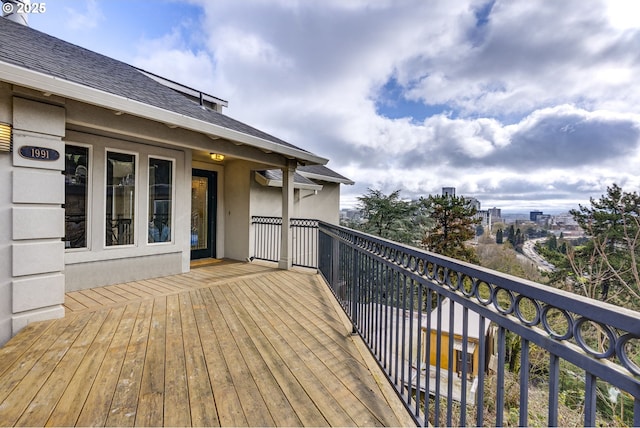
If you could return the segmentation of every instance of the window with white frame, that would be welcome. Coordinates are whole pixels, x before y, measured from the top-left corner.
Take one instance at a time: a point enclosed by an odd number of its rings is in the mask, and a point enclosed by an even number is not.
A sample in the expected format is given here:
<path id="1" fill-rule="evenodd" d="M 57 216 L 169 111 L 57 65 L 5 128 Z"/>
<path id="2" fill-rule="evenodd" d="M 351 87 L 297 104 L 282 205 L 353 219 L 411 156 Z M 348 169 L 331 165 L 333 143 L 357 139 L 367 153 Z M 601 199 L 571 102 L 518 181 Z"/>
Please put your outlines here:
<path id="1" fill-rule="evenodd" d="M 106 232 L 105 246 L 134 245 L 136 195 L 135 191 L 136 177 L 136 154 L 107 151 L 106 156 Z"/>
<path id="2" fill-rule="evenodd" d="M 88 221 L 87 221 L 89 181 L 89 148 L 72 145 L 65 145 L 65 168 L 64 172 L 65 178 L 65 236 L 63 239 L 66 249 L 87 248 L 88 244 Z"/>
<path id="3" fill-rule="evenodd" d="M 171 233 L 172 216 L 173 182 L 173 161 L 165 159 L 149 158 L 149 183 L 148 226 L 148 243 L 165 242 L 170 242 L 172 238 Z"/>

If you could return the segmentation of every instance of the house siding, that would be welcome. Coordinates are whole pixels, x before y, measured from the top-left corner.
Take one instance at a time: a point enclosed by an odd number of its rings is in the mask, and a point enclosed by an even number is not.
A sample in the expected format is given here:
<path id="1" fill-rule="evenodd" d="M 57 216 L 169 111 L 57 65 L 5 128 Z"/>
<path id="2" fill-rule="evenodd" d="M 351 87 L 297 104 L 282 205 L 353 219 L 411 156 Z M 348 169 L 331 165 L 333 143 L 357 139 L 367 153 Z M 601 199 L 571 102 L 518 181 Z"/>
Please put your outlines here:
<path id="1" fill-rule="evenodd" d="M 292 217 L 297 218 L 307 218 L 320 220 L 334 224 L 339 224 L 340 184 L 313 180 L 322 185 L 322 189 L 316 192 L 312 190 L 295 188 L 294 193 L 294 205 Z M 282 214 L 282 188 L 278 187 L 264 186 L 258 183 L 252 175 L 251 184 L 251 216 L 265 216 L 280 217 Z"/>

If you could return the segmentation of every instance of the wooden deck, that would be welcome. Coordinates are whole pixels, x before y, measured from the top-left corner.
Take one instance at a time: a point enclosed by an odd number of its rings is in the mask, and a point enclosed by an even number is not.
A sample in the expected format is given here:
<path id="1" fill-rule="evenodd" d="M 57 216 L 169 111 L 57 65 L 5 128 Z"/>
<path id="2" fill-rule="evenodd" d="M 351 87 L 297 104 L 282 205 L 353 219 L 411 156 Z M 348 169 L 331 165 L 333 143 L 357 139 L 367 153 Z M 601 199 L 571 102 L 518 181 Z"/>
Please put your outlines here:
<path id="1" fill-rule="evenodd" d="M 300 271 L 282 271 L 251 263 L 223 263 L 195 268 L 187 274 L 68 293 L 65 300 L 67 314 L 63 319 L 31 324 L 0 349 L 0 426 L 366 426 L 406 426 L 414 423 L 358 338 L 349 335 L 349 324 L 319 275 Z"/>

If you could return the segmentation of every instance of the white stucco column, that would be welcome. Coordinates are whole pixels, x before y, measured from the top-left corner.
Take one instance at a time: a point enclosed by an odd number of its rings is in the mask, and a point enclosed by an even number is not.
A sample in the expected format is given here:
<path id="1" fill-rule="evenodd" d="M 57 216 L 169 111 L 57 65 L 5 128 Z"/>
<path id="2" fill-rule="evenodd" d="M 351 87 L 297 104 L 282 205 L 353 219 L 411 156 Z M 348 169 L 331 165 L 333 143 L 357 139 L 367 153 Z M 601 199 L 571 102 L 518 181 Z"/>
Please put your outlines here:
<path id="1" fill-rule="evenodd" d="M 293 211 L 294 201 L 294 176 L 296 168 L 296 160 L 290 160 L 285 168 L 282 169 L 282 219 L 281 242 L 279 268 L 287 270 L 292 267 L 292 251 L 293 247 L 292 236 L 290 227 L 291 217 Z"/>
<path id="2" fill-rule="evenodd" d="M 13 102 L 13 140 L 11 198 L 12 223 L 4 226 L 11 227 L 12 333 L 14 334 L 31 322 L 62 317 L 65 290 L 64 269 L 65 245 L 61 238 L 65 235 L 64 224 L 65 180 L 61 173 L 65 166 L 65 147 L 62 138 L 65 134 L 65 109 L 60 106 L 14 97 Z"/>

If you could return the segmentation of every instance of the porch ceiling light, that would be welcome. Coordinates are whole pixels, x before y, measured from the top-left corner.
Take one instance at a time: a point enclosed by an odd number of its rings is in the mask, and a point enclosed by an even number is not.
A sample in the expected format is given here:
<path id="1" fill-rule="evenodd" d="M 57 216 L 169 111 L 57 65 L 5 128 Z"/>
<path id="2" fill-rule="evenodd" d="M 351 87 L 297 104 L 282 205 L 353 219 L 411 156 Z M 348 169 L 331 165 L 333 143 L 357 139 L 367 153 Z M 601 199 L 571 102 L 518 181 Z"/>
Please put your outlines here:
<path id="1" fill-rule="evenodd" d="M 11 152 L 11 125 L 0 123 L 0 152 Z"/>
<path id="2" fill-rule="evenodd" d="M 225 159 L 225 155 L 217 153 L 210 153 L 210 156 L 212 160 L 219 162 L 223 161 Z"/>

